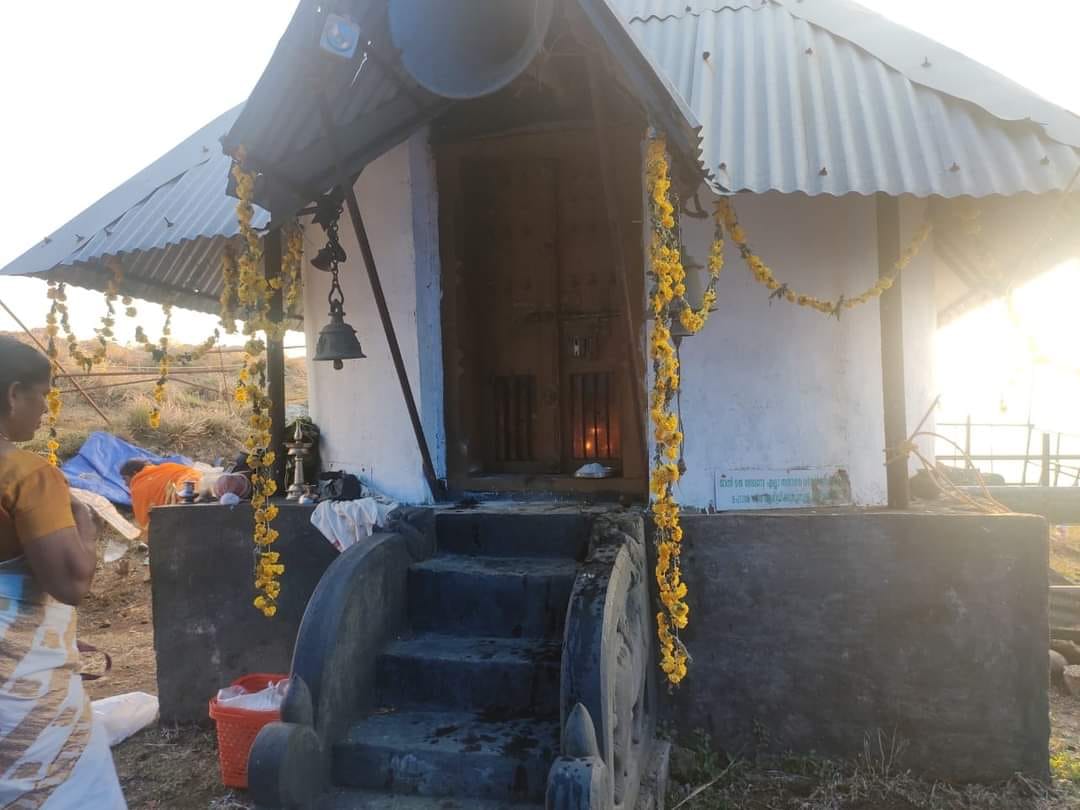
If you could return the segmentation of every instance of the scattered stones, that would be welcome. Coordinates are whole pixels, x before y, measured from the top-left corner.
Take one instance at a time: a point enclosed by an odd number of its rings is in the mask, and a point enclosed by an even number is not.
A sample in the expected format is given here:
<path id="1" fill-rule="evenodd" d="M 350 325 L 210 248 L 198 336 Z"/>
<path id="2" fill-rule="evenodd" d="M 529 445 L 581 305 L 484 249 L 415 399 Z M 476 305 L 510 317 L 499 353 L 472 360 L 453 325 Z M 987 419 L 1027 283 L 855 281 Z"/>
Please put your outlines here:
<path id="1" fill-rule="evenodd" d="M 1063 656 L 1069 665 L 1080 665 L 1080 646 L 1072 641 L 1060 639 L 1052 639 L 1050 643 L 1050 649 L 1058 653 Z"/>
<path id="2" fill-rule="evenodd" d="M 1064 670 L 1068 666 L 1068 662 L 1062 654 L 1054 650 L 1049 650 L 1050 680 L 1052 685 L 1064 691 L 1066 688 L 1064 678 Z"/>
<path id="3" fill-rule="evenodd" d="M 1080 697 L 1080 665 L 1069 665 L 1064 668 L 1064 679 L 1067 690 L 1074 697 Z"/>

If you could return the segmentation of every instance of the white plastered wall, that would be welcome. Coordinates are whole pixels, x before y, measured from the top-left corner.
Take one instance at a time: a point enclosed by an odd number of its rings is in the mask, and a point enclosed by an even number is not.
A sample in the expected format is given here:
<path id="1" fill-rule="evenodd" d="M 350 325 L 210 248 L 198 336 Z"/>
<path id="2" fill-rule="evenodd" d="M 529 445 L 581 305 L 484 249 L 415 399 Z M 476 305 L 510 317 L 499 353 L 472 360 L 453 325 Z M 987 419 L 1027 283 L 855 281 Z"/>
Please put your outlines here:
<path id="1" fill-rule="evenodd" d="M 778 301 L 769 304 L 769 292 L 752 278 L 729 239 L 725 267 L 718 286 L 718 308 L 702 332 L 682 343 L 681 408 L 686 439 L 685 459 L 689 469 L 678 486 L 680 503 L 705 508 L 714 502 L 716 477 L 734 469 L 844 468 L 850 477 L 853 501 L 861 506 L 886 503 L 879 307 L 875 301 L 845 312 L 838 321 L 813 310 Z M 800 292 L 832 299 L 841 293 L 856 294 L 874 283 L 878 274 L 875 202 L 873 198 L 769 194 L 736 196 L 736 207 L 753 247 L 778 276 Z M 905 272 L 904 296 L 908 426 L 913 428 L 933 399 L 933 266 L 928 243 L 923 254 Z M 704 265 L 712 237 L 712 222 L 683 218 L 686 251 Z M 922 203 L 913 201 L 902 206 L 902 240 L 904 244 L 920 223 Z"/>
<path id="2" fill-rule="evenodd" d="M 405 504 L 431 501 L 414 434 L 347 210 L 342 216 L 339 234 L 348 259 L 339 273 L 345 296 L 346 321 L 356 329 L 367 359 L 347 361 L 343 370 L 335 371 L 330 364 L 312 361 L 320 328 L 327 323 L 329 276 L 305 264 L 304 298 L 311 416 L 322 431 L 322 462 L 324 469 L 355 472 L 364 482 Z M 392 320 L 438 476 L 445 475 L 440 295 L 436 184 L 427 133 L 421 131 L 368 166 L 355 187 Z M 306 226 L 306 259 L 324 238 L 319 226 Z"/>

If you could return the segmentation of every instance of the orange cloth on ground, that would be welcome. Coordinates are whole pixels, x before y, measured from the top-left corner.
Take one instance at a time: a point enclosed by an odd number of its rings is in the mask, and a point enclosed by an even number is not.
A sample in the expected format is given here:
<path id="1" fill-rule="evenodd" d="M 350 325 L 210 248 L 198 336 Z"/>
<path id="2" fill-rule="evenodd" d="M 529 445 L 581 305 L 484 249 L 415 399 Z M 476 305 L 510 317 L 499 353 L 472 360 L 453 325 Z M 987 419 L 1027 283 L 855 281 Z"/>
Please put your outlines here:
<path id="1" fill-rule="evenodd" d="M 20 449 L 12 448 L 0 454 L 0 548 L 0 563 L 22 555 L 24 544 L 57 531 L 75 526 L 68 484 L 62 473 L 40 456 Z"/>
<path id="2" fill-rule="evenodd" d="M 178 463 L 167 462 L 162 464 L 146 466 L 133 477 L 130 484 L 133 510 L 136 523 L 143 528 L 148 527 L 151 507 L 168 504 L 172 494 L 181 490 L 184 482 L 194 481 L 197 489 L 202 474 L 197 470 Z"/>

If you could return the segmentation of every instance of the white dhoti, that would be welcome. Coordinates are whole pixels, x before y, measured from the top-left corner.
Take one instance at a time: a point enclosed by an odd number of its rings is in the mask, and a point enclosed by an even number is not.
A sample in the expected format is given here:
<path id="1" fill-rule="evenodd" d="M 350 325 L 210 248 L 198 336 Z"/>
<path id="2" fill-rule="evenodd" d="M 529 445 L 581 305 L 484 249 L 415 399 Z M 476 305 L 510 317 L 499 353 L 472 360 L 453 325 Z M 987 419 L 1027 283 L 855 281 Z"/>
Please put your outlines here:
<path id="1" fill-rule="evenodd" d="M 41 590 L 22 558 L 0 563 L 0 807 L 18 810 L 126 810 L 104 729 L 95 728 L 90 702 L 82 686 L 76 642 L 77 617 L 74 608 L 59 602 Z"/>

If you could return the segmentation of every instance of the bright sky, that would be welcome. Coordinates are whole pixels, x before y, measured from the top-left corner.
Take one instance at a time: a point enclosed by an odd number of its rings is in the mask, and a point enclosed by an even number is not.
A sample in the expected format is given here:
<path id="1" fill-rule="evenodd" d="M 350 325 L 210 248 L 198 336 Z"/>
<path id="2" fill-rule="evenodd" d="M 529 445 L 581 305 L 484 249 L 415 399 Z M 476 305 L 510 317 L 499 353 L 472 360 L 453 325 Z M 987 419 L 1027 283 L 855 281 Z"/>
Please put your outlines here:
<path id="1" fill-rule="evenodd" d="M 0 134 L 4 192 L 0 198 L 0 267 L 13 259 L 221 113 L 244 100 L 259 77 L 296 6 L 296 0 L 185 0 L 179 4 L 138 0 L 52 0 L 48 2 L 3 2 L 0 10 L 0 108 L 4 111 Z M 0 298 L 33 327 L 43 326 L 47 305 L 42 281 L 3 278 L 0 282 Z M 72 290 L 68 296 L 75 333 L 90 337 L 104 307 L 101 294 Z M 198 342 L 211 333 L 217 318 L 178 310 L 174 315 L 173 332 L 178 341 Z M 139 315 L 151 337 L 160 332 L 160 308 L 142 305 Z M 133 330 L 128 319 L 119 318 L 118 338 L 128 340 Z M 0 331 L 18 328 L 0 313 Z"/>
<path id="2" fill-rule="evenodd" d="M 0 198 L 0 267 L 222 112 L 244 99 L 258 78 L 296 5 L 295 0 L 187 0 L 181 4 L 140 0 L 54 0 L 49 3 L 5 2 L 0 13 L 0 103 L 4 113 L 0 136 L 5 193 Z M 1022 14 L 1015 3 L 976 0 L 863 0 L 863 4 L 973 57 L 1061 105 L 1080 112 L 1080 52 L 1074 40 L 1080 27 L 1080 1 L 1042 0 Z M 960 321 L 941 334 L 941 379 L 946 381 L 946 410 L 952 418 L 968 409 L 983 411 L 1006 391 L 1012 407 L 1028 407 L 1018 391 L 1060 387 L 1078 379 L 1074 371 L 1064 376 L 1054 369 L 1080 367 L 1071 336 L 1042 336 L 1052 360 L 1035 371 L 1050 381 L 1032 385 L 1026 357 L 1009 355 L 1010 362 L 972 372 L 970 347 L 1011 323 L 1001 306 Z M 1048 308 L 1080 296 L 1080 267 L 1070 266 L 1034 284 L 1017 299 L 1022 330 L 1046 328 Z M 0 279 L 0 299 L 16 307 L 31 327 L 43 325 L 46 305 L 42 283 L 30 280 Z M 71 294 L 76 331 L 89 337 L 103 307 L 99 293 Z M 213 327 L 215 318 L 191 313 L 174 315 L 174 333 L 179 340 L 200 341 Z M 160 324 L 160 312 L 143 305 L 146 329 L 153 335 Z M 1068 422 L 1064 414 L 1049 413 L 1043 419 Z M 0 315 L 0 331 L 16 327 Z M 985 393 L 975 402 L 963 392 Z"/>

